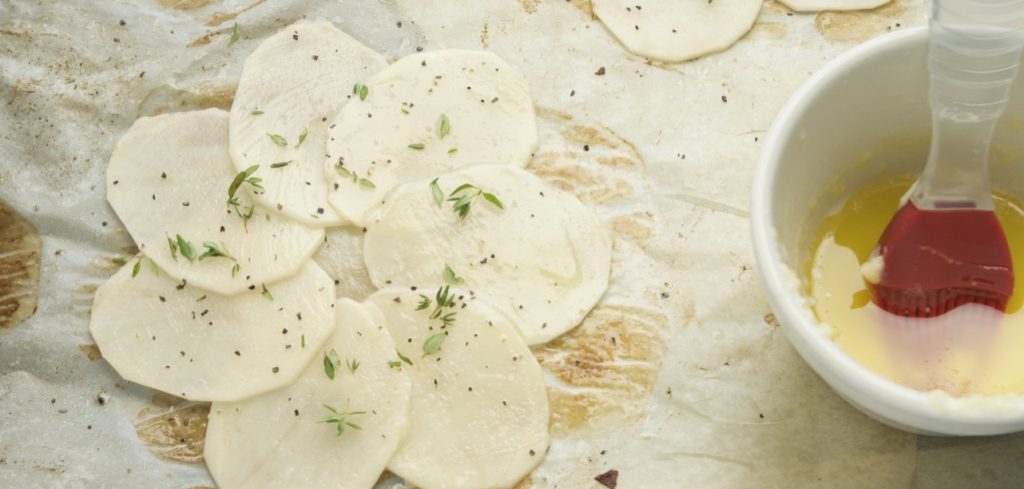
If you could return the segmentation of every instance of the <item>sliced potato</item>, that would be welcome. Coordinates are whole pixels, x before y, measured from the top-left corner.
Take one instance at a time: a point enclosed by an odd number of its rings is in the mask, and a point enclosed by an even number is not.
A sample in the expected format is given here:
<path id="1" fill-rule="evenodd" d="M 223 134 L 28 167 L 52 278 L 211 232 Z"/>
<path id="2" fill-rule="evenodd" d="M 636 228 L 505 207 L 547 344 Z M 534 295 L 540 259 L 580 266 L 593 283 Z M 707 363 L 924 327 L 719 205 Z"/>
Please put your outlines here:
<path id="1" fill-rule="evenodd" d="M 334 280 L 337 298 L 344 297 L 359 301 L 363 300 L 376 290 L 368 275 L 362 256 L 363 243 L 362 238 L 363 233 L 361 229 L 351 226 L 341 226 L 326 230 L 325 242 L 318 250 L 313 258 Z"/>
<path id="2" fill-rule="evenodd" d="M 330 278 L 314 264 L 306 264 L 296 276 L 262 290 L 249 291 L 233 296 L 225 296 L 200 290 L 159 272 L 149 261 L 139 257 L 129 262 L 97 290 L 92 309 L 90 331 L 103 356 L 124 379 L 191 400 L 202 401 L 237 400 L 287 385 L 296 379 L 334 330 L 333 310 L 334 292 Z"/>
<path id="3" fill-rule="evenodd" d="M 466 291 L 449 290 L 455 304 L 443 308 L 442 316 L 455 312 L 454 322 L 444 328 L 440 319 L 429 319 L 437 303 L 435 291 L 390 288 L 377 291 L 367 301 L 379 307 L 398 349 L 413 365 L 400 361 L 401 367 L 412 374 L 412 390 L 409 433 L 388 466 L 389 470 L 421 489 L 450 489 L 511 488 L 537 466 L 543 458 L 549 443 L 548 425 L 549 407 L 541 369 L 508 317 L 476 300 Z M 434 300 L 429 307 L 419 310 L 420 291 Z"/>
<path id="4" fill-rule="evenodd" d="M 311 226 L 321 227 L 340 224 L 340 218 L 327 202 L 328 187 L 323 172 L 324 147 L 327 125 L 353 95 L 353 87 L 388 65 L 384 58 L 327 22 L 300 22 L 292 25 L 265 40 L 246 60 L 231 110 L 230 129 L 230 153 L 238 172 L 256 163 L 263 167 L 280 162 L 279 168 L 261 173 L 265 190 L 256 194 L 256 199 L 267 208 L 277 209 L 286 216 Z"/>
<path id="5" fill-rule="evenodd" d="M 330 202 L 346 221 L 362 225 L 364 212 L 382 199 L 386 192 L 397 184 L 422 179 L 481 162 L 489 162 L 525 166 L 538 141 L 533 105 L 525 79 L 509 65 L 489 52 L 443 50 L 411 55 L 401 59 L 366 82 L 366 100 L 354 100 L 344 107 L 328 131 L 326 174 L 332 186 Z"/>
<path id="6" fill-rule="evenodd" d="M 445 282 L 445 267 L 450 268 L 457 283 L 483 297 L 491 304 L 514 318 L 528 345 L 543 343 L 575 327 L 603 294 L 608 284 L 611 256 L 611 240 L 604 224 L 574 196 L 553 187 L 527 171 L 505 165 L 478 165 L 438 177 L 437 187 L 445 200 L 438 205 L 430 179 L 403 185 L 389 194 L 384 204 L 367 213 L 368 229 L 364 239 L 364 257 L 371 280 L 378 288 L 390 285 L 428 287 Z M 475 187 L 459 192 L 456 196 L 474 196 L 464 219 L 455 210 L 459 203 L 447 200 L 457 188 L 468 183 Z M 489 201 L 478 190 L 493 195 L 504 209 Z"/>
<path id="7" fill-rule="evenodd" d="M 742 37 L 752 26 L 761 8 L 762 0 L 722 0 L 714 1 L 692 0 L 592 0 L 593 11 L 602 22 L 629 51 L 635 54 L 669 62 L 684 61 L 726 49 Z"/>
<path id="8" fill-rule="evenodd" d="M 291 488 L 316 489 L 369 489 L 373 487 L 404 436 L 409 421 L 410 377 L 406 371 L 389 367 L 386 360 L 395 357 L 393 340 L 381 322 L 376 320 L 373 305 L 361 305 L 345 298 L 336 303 L 336 330 L 330 340 L 317 351 L 317 357 L 326 357 L 333 351 L 341 365 L 332 362 L 332 381 L 323 362 L 313 361 L 295 383 L 285 388 L 240 402 L 212 404 L 206 438 L 205 458 L 210 471 L 220 488 L 270 489 Z M 343 433 L 337 424 L 323 419 L 344 414 Z"/>
<path id="9" fill-rule="evenodd" d="M 798 12 L 813 12 L 826 10 L 833 11 L 841 11 L 871 9 L 890 3 L 893 0 L 780 0 L 781 3 Z"/>
<path id="10" fill-rule="evenodd" d="M 228 192 L 237 174 L 227 153 L 228 113 L 217 108 L 202 111 L 176 113 L 138 119 L 115 146 L 107 170 L 107 198 L 142 252 L 172 277 L 220 294 L 234 294 L 247 289 L 252 290 L 294 274 L 323 241 L 323 230 L 311 228 L 268 213 L 257 207 L 239 190 L 236 194 L 238 205 L 229 205 Z M 258 178 L 275 170 L 262 166 L 249 177 Z M 205 242 L 231 257 L 209 255 Z M 252 183 L 242 183 L 239 188 L 253 187 Z"/>

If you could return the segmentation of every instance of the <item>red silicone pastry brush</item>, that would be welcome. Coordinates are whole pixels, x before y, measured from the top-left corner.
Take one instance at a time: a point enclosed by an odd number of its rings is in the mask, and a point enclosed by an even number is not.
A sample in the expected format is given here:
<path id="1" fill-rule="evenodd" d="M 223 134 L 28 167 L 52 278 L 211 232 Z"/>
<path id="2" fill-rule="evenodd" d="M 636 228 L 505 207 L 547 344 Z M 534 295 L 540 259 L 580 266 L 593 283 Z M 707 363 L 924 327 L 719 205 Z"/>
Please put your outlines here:
<path id="1" fill-rule="evenodd" d="M 914 317 L 935 317 L 966 303 L 981 303 L 1004 311 L 1014 286 L 1013 266 L 1006 236 L 995 214 L 988 172 L 989 147 L 996 123 L 1005 108 L 1024 44 L 1024 9 L 1016 8 L 1016 2 L 996 2 L 981 0 L 937 0 L 933 2 L 929 46 L 930 98 L 933 128 L 929 158 L 923 174 L 911 190 L 908 201 L 897 212 L 882 235 L 871 261 L 882 260 L 881 273 L 868 274 L 873 302 L 890 313 Z"/>

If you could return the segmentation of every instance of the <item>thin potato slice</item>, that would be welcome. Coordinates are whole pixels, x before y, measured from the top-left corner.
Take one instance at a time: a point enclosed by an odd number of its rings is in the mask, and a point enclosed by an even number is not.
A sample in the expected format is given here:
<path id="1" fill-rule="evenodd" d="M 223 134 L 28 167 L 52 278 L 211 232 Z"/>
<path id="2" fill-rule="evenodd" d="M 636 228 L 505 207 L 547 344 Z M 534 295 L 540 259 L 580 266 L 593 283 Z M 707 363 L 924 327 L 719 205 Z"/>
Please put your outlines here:
<path id="1" fill-rule="evenodd" d="M 191 400 L 202 401 L 238 400 L 286 385 L 295 380 L 333 331 L 334 288 L 330 278 L 314 264 L 308 264 L 294 277 L 263 290 L 249 291 L 233 296 L 224 296 L 185 285 L 150 266 L 151 262 L 140 257 L 130 261 L 97 290 L 92 309 L 90 331 L 103 356 L 124 379 Z"/>
<path id="2" fill-rule="evenodd" d="M 388 190 L 398 184 L 430 177 L 469 165 L 486 162 L 525 166 L 537 144 L 537 131 L 533 105 L 525 79 L 509 65 L 493 54 L 486 52 L 455 50 L 443 50 L 411 55 L 401 59 L 366 82 L 365 100 L 354 100 L 343 108 L 330 128 L 325 171 L 331 185 L 330 204 L 349 222 L 362 225 L 364 211 L 380 201 Z"/>
<path id="3" fill-rule="evenodd" d="M 397 448 L 407 428 L 411 381 L 407 371 L 389 367 L 386 360 L 395 356 L 393 340 L 385 327 L 376 318 L 379 314 L 372 305 L 361 305 L 346 298 L 336 302 L 336 326 L 333 336 L 316 354 L 331 363 L 332 380 L 323 362 L 315 361 L 309 365 L 295 383 L 285 388 L 240 402 L 212 404 L 207 431 L 205 457 L 209 468 L 220 489 L 269 489 L 292 488 L 315 489 L 371 489 Z M 346 414 L 342 433 L 335 422 L 325 423 L 324 418 L 337 415 L 325 406 Z"/>
<path id="4" fill-rule="evenodd" d="M 744 35 L 752 26 L 761 8 L 762 0 L 593 0 L 593 11 L 602 22 L 629 51 L 635 54 L 669 62 L 680 62 L 727 49 Z"/>
<path id="5" fill-rule="evenodd" d="M 429 307 L 418 309 L 423 297 L 407 288 L 390 288 L 377 291 L 367 301 L 379 307 L 399 351 L 409 362 L 395 358 L 396 363 L 411 373 L 412 389 L 409 433 L 387 468 L 416 487 L 431 489 L 511 488 L 537 466 L 543 458 L 549 443 L 549 407 L 541 369 L 508 317 L 476 300 L 466 291 L 448 290 L 455 303 L 442 309 L 443 316 L 455 312 L 454 321 L 444 328 L 441 319 L 430 319 L 437 304 L 436 293 L 424 291 L 434 300 Z"/>
<path id="6" fill-rule="evenodd" d="M 217 109 L 139 118 L 115 146 L 107 170 L 107 198 L 142 252 L 172 277 L 219 294 L 235 294 L 247 289 L 254 290 L 295 274 L 322 242 L 324 230 L 311 228 L 270 214 L 257 208 L 238 189 L 236 193 L 237 205 L 229 205 L 228 191 L 237 175 L 227 153 L 228 113 Z M 252 187 L 255 180 L 273 169 L 260 166 L 239 188 Z M 213 253 L 207 244 L 223 253 Z"/>
<path id="7" fill-rule="evenodd" d="M 266 166 L 277 163 L 278 167 L 262 174 L 264 190 L 255 194 L 255 198 L 265 207 L 278 210 L 290 218 L 311 226 L 320 227 L 336 225 L 342 221 L 327 202 L 328 187 L 323 172 L 324 148 L 328 124 L 354 95 L 353 87 L 388 65 L 384 58 L 327 22 L 302 22 L 291 25 L 265 40 L 246 60 L 231 110 L 230 129 L 230 150 L 232 159 L 239 172 L 255 164 Z"/>
<path id="8" fill-rule="evenodd" d="M 390 285 L 428 287 L 453 279 L 463 287 L 483 297 L 493 306 L 514 318 L 527 343 L 532 345 L 546 342 L 575 327 L 603 294 L 608 285 L 611 257 L 611 239 L 603 223 L 574 196 L 553 187 L 527 171 L 505 165 L 478 165 L 438 177 L 436 188 L 427 180 L 402 185 L 389 194 L 384 204 L 367 213 L 367 232 L 364 239 L 364 257 L 371 280 L 378 288 Z M 466 217 L 460 218 L 458 197 L 471 196 Z M 474 187 L 455 193 L 465 183 Z M 451 269 L 452 277 L 445 277 L 445 268 Z M 487 201 L 488 195 L 494 196 L 495 202 Z"/>

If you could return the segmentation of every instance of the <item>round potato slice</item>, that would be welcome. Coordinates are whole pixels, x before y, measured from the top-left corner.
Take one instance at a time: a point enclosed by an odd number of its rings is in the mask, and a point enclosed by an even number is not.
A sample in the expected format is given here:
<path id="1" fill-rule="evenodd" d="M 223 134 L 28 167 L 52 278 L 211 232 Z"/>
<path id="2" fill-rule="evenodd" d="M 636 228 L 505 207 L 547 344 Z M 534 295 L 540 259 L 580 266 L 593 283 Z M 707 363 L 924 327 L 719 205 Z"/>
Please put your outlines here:
<path id="1" fill-rule="evenodd" d="M 826 10 L 835 11 L 862 10 L 875 8 L 889 3 L 893 0 L 780 0 L 781 3 L 798 12 L 813 12 Z"/>
<path id="2" fill-rule="evenodd" d="M 291 276 L 309 259 L 323 240 L 323 230 L 311 228 L 271 214 L 256 207 L 238 190 L 233 204 L 229 203 L 228 192 L 237 174 L 227 153 L 228 113 L 217 109 L 177 113 L 138 119 L 115 146 L 107 170 L 107 198 L 142 252 L 172 277 L 220 294 L 233 294 Z M 261 165 L 239 188 L 259 185 L 259 177 L 275 170 Z"/>
<path id="3" fill-rule="evenodd" d="M 365 210 L 380 201 L 388 190 L 400 183 L 430 177 L 469 165 L 487 161 L 524 167 L 537 144 L 537 131 L 533 106 L 525 79 L 509 65 L 490 52 L 443 50 L 411 55 L 401 59 L 366 82 L 366 100 L 354 100 L 343 108 L 328 131 L 326 174 L 331 183 L 330 202 L 345 220 L 361 226 Z"/>
<path id="4" fill-rule="evenodd" d="M 97 290 L 92 308 L 90 331 L 104 358 L 127 380 L 194 401 L 217 401 L 238 400 L 286 385 L 295 380 L 333 331 L 334 288 L 330 278 L 314 264 L 308 264 L 294 277 L 265 289 L 225 296 L 200 290 L 159 272 L 149 261 L 139 257 L 126 265 Z"/>
<path id="5" fill-rule="evenodd" d="M 334 280 L 337 298 L 344 297 L 359 301 L 363 300 L 376 290 L 369 278 L 362 255 L 363 244 L 362 240 L 363 234 L 362 229 L 351 226 L 341 226 L 326 230 L 325 242 L 318 250 L 313 258 Z"/>
<path id="6" fill-rule="evenodd" d="M 629 51 L 639 55 L 669 62 L 680 62 L 727 49 L 744 35 L 752 26 L 761 8 L 762 0 L 722 0 L 714 1 L 692 0 L 592 0 L 593 11 L 602 22 Z"/>
<path id="7" fill-rule="evenodd" d="M 608 285 L 611 257 L 611 239 L 603 223 L 574 196 L 556 189 L 529 172 L 506 165 L 479 165 L 441 176 L 434 185 L 428 180 L 402 185 L 389 194 L 384 204 L 367 213 L 368 222 L 364 242 L 364 257 L 371 280 L 377 286 L 430 286 L 448 281 L 474 291 L 503 312 L 515 318 L 523 337 L 531 345 L 545 342 L 575 327 L 603 294 Z"/>
<path id="8" fill-rule="evenodd" d="M 433 302 L 420 310 L 423 297 L 409 289 L 388 288 L 376 292 L 367 301 L 379 307 L 400 353 L 408 360 L 397 363 L 413 377 L 409 432 L 387 468 L 411 484 L 424 489 L 511 488 L 537 466 L 544 456 L 550 440 L 548 432 L 549 408 L 541 369 L 508 317 L 472 298 L 468 291 L 449 290 L 439 318 L 432 319 L 440 293 L 423 291 Z M 449 321 L 446 326 L 441 318 L 447 316 Z"/>
<path id="9" fill-rule="evenodd" d="M 279 168 L 262 173 L 264 191 L 256 193 L 255 198 L 265 207 L 279 210 L 282 214 L 307 225 L 319 227 L 337 225 L 342 221 L 327 202 L 328 185 L 323 172 L 324 148 L 328 123 L 354 95 L 354 87 L 388 65 L 384 58 L 327 22 L 304 22 L 291 25 L 265 40 L 246 60 L 231 109 L 230 128 L 230 154 L 237 170 L 241 171 L 255 164 L 266 166 L 277 163 Z"/>
<path id="10" fill-rule="evenodd" d="M 371 489 L 399 445 L 408 425 L 411 381 L 406 371 L 388 366 L 387 361 L 395 357 L 394 343 L 386 328 L 376 318 L 379 314 L 372 305 L 364 305 L 341 298 L 336 305 L 336 326 L 333 336 L 317 353 L 325 362 L 316 361 L 309 365 L 295 383 L 285 388 L 240 402 L 212 404 L 205 442 L 205 460 L 219 488 L 271 489 L 290 488 L 319 489 Z"/>

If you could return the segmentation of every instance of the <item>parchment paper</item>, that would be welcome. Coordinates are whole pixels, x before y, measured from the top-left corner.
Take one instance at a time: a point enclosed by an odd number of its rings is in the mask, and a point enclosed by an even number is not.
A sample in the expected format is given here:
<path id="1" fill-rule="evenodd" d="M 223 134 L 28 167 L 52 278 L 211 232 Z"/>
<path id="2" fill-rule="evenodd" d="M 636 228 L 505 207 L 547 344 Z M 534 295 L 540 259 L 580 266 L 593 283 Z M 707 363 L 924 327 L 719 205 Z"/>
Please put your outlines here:
<path id="1" fill-rule="evenodd" d="M 117 267 L 110 258 L 134 252 L 129 238 L 104 200 L 103 171 L 113 143 L 139 115 L 214 106 L 228 108 L 244 58 L 262 39 L 295 20 L 325 18 L 391 59 L 424 48 L 491 49 L 525 73 L 537 105 L 542 144 L 530 169 L 592 204 L 617 234 L 612 288 L 589 319 L 573 334 L 537 350 L 551 385 L 553 445 L 543 465 L 519 487 L 599 488 L 593 477 L 615 468 L 621 488 L 1018 487 L 1023 477 L 1024 438 L 940 439 L 917 437 L 879 425 L 841 401 L 796 355 L 775 322 L 756 277 L 748 234 L 748 189 L 763 135 L 788 95 L 823 63 L 868 37 L 924 22 L 926 7 L 918 0 L 900 0 L 871 12 L 795 15 L 773 2 L 766 3 L 754 30 L 730 50 L 692 62 L 668 65 L 629 55 L 591 14 L 587 0 L 368 1 L 308 2 L 288 0 L 0 1 L 0 195 L 38 228 L 43 244 L 39 307 L 35 315 L 0 339 L 0 488 L 186 488 L 214 486 L 200 460 L 204 405 L 187 403 L 123 381 L 99 356 L 86 327 L 93 292 Z M 242 33 L 238 43 L 228 44 L 236 21 Z M 335 252 L 359 240 L 338 238 Z M 389 478 L 380 487 L 402 486 Z"/>

